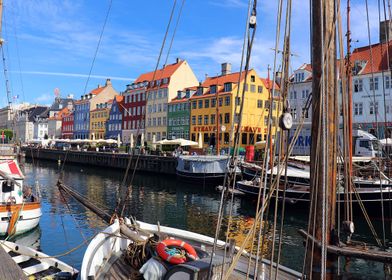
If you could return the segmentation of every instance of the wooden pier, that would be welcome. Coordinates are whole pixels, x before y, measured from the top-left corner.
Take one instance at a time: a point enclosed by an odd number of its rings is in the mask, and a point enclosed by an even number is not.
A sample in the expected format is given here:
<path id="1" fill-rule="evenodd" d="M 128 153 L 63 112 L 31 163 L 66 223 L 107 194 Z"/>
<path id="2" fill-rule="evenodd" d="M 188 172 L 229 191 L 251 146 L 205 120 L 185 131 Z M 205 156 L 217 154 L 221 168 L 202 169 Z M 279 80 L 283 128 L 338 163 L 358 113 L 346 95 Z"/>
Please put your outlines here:
<path id="1" fill-rule="evenodd" d="M 122 169 L 126 169 L 129 161 L 131 158 L 131 170 L 135 169 L 139 171 L 148 172 L 168 174 L 175 174 L 177 162 L 176 158 L 163 156 L 149 155 L 133 155 L 122 153 L 111 153 L 87 151 L 59 150 L 51 149 L 33 148 L 27 147 L 22 149 L 25 152 L 26 158 L 29 158 L 41 160 L 59 161 L 62 163 L 66 160 L 66 163 L 87 165 Z"/>
<path id="2" fill-rule="evenodd" d="M 16 280 L 24 279 L 28 279 L 25 275 L 22 270 L 18 265 L 6 251 L 0 245 L 0 264 L 1 262 L 0 269 L 0 279 L 4 279 L 11 280 L 15 279 Z"/>

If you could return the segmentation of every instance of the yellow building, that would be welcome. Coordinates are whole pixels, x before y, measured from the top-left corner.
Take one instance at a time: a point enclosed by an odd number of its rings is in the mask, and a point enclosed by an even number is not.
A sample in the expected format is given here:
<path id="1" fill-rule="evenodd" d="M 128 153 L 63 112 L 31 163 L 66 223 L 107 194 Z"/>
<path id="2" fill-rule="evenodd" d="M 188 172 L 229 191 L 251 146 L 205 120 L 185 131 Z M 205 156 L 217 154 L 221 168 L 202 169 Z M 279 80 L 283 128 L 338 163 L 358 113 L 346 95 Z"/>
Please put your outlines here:
<path id="1" fill-rule="evenodd" d="M 222 72 L 221 76 L 209 77 L 199 86 L 197 93 L 190 98 L 191 108 L 191 123 L 190 136 L 192 141 L 199 141 L 199 137 L 202 137 L 203 147 L 217 146 L 216 133 L 219 129 L 220 139 L 219 145 L 220 149 L 229 147 L 231 140 L 233 120 L 236 128 L 239 120 L 239 114 L 241 98 L 244 81 L 245 71 L 241 76 L 239 97 L 237 97 L 237 90 L 240 73 L 231 73 L 231 65 L 225 62 L 222 66 Z M 239 143 L 241 147 L 255 144 L 255 142 L 267 139 L 268 113 L 270 106 L 269 85 L 267 80 L 259 78 L 255 70 L 250 70 L 247 78 L 243 113 L 242 114 L 241 134 L 239 139 Z M 279 106 L 278 101 L 274 101 L 272 106 L 273 108 L 273 122 L 279 114 L 278 110 Z M 219 124 L 216 122 L 219 114 Z M 276 97 L 280 93 L 276 90 Z M 275 129 L 273 129 L 273 134 L 275 134 Z"/>
<path id="2" fill-rule="evenodd" d="M 113 100 L 108 100 L 107 102 L 103 103 L 96 104 L 96 108 L 90 111 L 90 139 L 103 139 L 105 138 L 106 128 L 106 121 L 108 120 L 109 114 Z"/>
<path id="3" fill-rule="evenodd" d="M 158 141 L 167 138 L 167 108 L 168 104 L 173 98 L 177 96 L 177 91 L 184 88 L 197 85 L 198 81 L 187 61 L 179 59 L 177 58 L 176 63 L 164 66 L 162 69 L 157 70 L 155 74 L 152 72 L 146 73 L 139 76 L 138 80 L 148 82 L 148 86 L 146 91 L 148 96 L 146 107 L 147 108 L 146 115 L 146 129 L 147 143 L 150 144 L 154 141 Z"/>

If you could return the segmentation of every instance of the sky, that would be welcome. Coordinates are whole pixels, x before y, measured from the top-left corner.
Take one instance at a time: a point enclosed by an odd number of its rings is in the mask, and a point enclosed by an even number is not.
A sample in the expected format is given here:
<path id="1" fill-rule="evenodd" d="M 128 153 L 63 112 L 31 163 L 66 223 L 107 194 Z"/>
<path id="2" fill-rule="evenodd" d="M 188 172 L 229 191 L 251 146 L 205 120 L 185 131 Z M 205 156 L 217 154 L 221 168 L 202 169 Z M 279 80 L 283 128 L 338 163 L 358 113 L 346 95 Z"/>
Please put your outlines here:
<path id="1" fill-rule="evenodd" d="M 162 43 L 174 0 L 130 1 L 126 0 L 18 0 L 4 0 L 2 30 L 3 46 L 6 69 L 6 75 L 2 66 L 0 73 L 0 106 L 7 106 L 6 83 L 5 75 L 8 79 L 11 98 L 14 103 L 25 102 L 43 104 L 51 104 L 57 91 L 63 98 L 72 93 L 77 100 L 85 93 L 105 83 L 106 78 L 110 78 L 116 91 L 121 92 L 141 74 L 154 70 Z M 161 59 L 160 66 L 164 64 L 167 56 L 167 64 L 174 63 L 177 57 L 187 60 L 199 80 L 202 81 L 206 75 L 212 76 L 220 73 L 221 63 L 228 62 L 232 64 L 234 72 L 239 70 L 247 10 L 248 0 L 185 0 L 182 12 L 170 52 L 168 48 L 178 16 L 182 0 L 177 0 L 173 23 L 168 35 L 168 40 Z M 267 76 L 268 64 L 273 69 L 277 19 L 277 0 L 258 1 L 257 28 L 251 60 L 251 66 L 263 77 Z M 310 61 L 309 0 L 293 0 L 291 39 L 291 71 Z M 368 40 L 365 1 L 352 0 L 352 48 L 368 45 Z M 378 43 L 378 12 L 377 1 L 371 0 L 369 4 L 369 18 L 371 43 Z M 97 48 L 107 13 L 108 17 L 99 47 Z M 276 65 L 278 70 L 281 59 L 279 54 Z M 279 50 L 283 42 L 280 37 Z"/>

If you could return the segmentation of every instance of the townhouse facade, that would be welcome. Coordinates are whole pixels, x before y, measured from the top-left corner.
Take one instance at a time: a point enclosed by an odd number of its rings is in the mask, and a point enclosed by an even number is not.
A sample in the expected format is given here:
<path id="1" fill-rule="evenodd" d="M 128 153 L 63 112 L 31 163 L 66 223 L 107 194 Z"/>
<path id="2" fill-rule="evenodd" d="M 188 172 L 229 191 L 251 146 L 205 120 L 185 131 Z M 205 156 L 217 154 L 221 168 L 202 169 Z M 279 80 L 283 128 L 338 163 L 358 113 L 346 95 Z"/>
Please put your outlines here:
<path id="1" fill-rule="evenodd" d="M 73 139 L 74 118 L 74 113 L 72 112 L 67 113 L 69 114 L 64 114 L 62 118 L 61 133 L 61 138 L 64 139 Z"/>
<path id="2" fill-rule="evenodd" d="M 167 108 L 168 104 L 177 94 L 178 89 L 181 89 L 197 85 L 198 83 L 197 79 L 190 66 L 185 60 L 177 59 L 175 63 L 166 66 L 156 72 L 154 78 L 154 72 L 144 74 L 139 78 L 144 81 L 148 81 L 148 85 L 146 91 L 147 95 L 146 126 L 146 138 L 148 144 L 152 144 L 153 140 L 158 141 L 167 138 Z"/>
<path id="3" fill-rule="evenodd" d="M 278 87 L 276 84 L 276 100 L 271 103 L 270 98 L 270 82 L 259 77 L 254 69 L 249 71 L 247 81 L 244 81 L 245 73 L 231 73 L 231 65 L 225 62 L 222 66 L 222 71 L 221 75 L 207 78 L 198 88 L 195 94 L 190 98 L 191 108 L 191 123 L 190 136 L 192 141 L 201 141 L 204 148 L 221 146 L 220 148 L 228 149 L 237 126 L 241 117 L 240 144 L 241 147 L 252 145 L 256 142 L 267 139 L 268 113 L 271 108 L 273 111 L 274 119 L 280 115 L 278 109 L 281 108 L 280 104 Z M 244 109 L 242 115 L 239 117 L 240 103 L 244 102 Z M 244 82 L 245 84 L 245 100 L 241 99 Z M 238 85 L 240 88 L 240 95 L 237 96 Z M 275 134 L 277 130 L 273 129 L 271 133 Z"/>
<path id="4" fill-rule="evenodd" d="M 110 79 L 107 79 L 104 86 L 98 85 L 98 87 L 92 90 L 88 93 L 81 96 L 81 99 L 75 102 L 74 119 L 74 139 L 92 139 L 92 135 L 90 131 L 90 111 L 95 110 L 97 105 L 104 102 L 109 99 L 113 99 L 118 94 L 112 86 Z"/>
<path id="5" fill-rule="evenodd" d="M 91 135 L 90 139 L 103 139 L 105 138 L 106 128 L 106 121 L 108 120 L 113 100 L 107 100 L 107 102 L 96 104 L 96 109 L 90 111 L 90 135 Z"/>
<path id="6" fill-rule="evenodd" d="M 64 116 L 69 114 L 70 110 L 66 107 L 61 110 L 57 112 L 56 112 L 51 116 L 49 117 L 47 121 L 48 127 L 48 137 L 51 139 L 60 139 L 62 136 L 62 120 Z"/>
<path id="7" fill-rule="evenodd" d="M 182 138 L 186 139 L 190 139 L 189 134 L 190 136 L 190 97 L 197 91 L 197 87 L 191 87 L 183 90 L 179 90 L 176 97 L 168 104 L 168 108 L 167 117 L 168 122 L 167 135 L 169 140 Z"/>
<path id="8" fill-rule="evenodd" d="M 122 119 L 124 108 L 123 102 L 124 100 L 124 96 L 119 95 L 121 96 L 116 96 L 113 100 L 108 119 L 106 122 L 106 131 L 105 138 L 108 139 L 118 139 L 119 136 L 121 140 L 122 138 Z"/>

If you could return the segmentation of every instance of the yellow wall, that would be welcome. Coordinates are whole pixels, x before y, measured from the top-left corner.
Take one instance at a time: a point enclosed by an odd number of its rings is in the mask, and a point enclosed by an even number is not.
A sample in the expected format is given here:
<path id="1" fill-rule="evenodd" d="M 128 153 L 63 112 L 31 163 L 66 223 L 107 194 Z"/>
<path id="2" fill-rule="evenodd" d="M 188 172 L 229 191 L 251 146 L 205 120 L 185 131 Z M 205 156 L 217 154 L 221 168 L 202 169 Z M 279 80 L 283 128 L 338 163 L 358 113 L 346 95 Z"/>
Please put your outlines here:
<path id="1" fill-rule="evenodd" d="M 90 111 L 90 139 L 92 139 L 93 132 L 95 136 L 95 139 L 103 139 L 105 138 L 106 126 L 106 122 L 109 116 L 109 113 L 110 109 L 108 108 L 102 108 L 104 109 L 99 109 L 92 111 Z"/>
<path id="2" fill-rule="evenodd" d="M 268 110 L 265 105 L 269 98 L 269 94 L 265 84 L 260 79 L 256 72 L 253 70 L 249 72 L 247 80 L 248 89 L 245 93 L 245 99 L 242 117 L 241 134 L 239 140 L 240 147 L 245 147 L 249 145 L 253 145 L 256 141 L 265 140 L 267 137 L 267 124 L 265 118 L 268 118 Z M 197 141 L 200 135 L 203 140 L 203 147 L 206 148 L 210 145 L 205 140 L 205 136 L 211 137 L 216 131 L 216 108 L 211 107 L 212 100 L 216 98 L 216 94 L 208 94 L 208 96 L 205 95 L 191 98 L 191 123 L 190 136 L 191 140 Z M 221 135 L 220 148 L 226 148 L 230 146 L 232 126 L 235 107 L 235 98 L 237 95 L 237 86 L 233 83 L 232 91 L 225 93 L 220 92 L 218 99 L 223 98 L 222 106 L 219 107 L 219 114 L 222 115 L 222 123 L 220 126 L 220 134 L 222 131 L 222 124 L 225 128 L 225 134 Z M 278 111 L 279 105 L 276 100 L 275 108 L 273 112 L 274 119 L 281 114 Z M 225 116 L 226 112 L 230 114 L 229 123 L 225 122 Z M 225 105 L 225 100 L 226 96 L 230 97 L 230 105 Z M 205 99 L 209 99 L 210 106 L 206 110 L 205 105 Z M 215 115 L 215 124 L 211 124 L 211 115 Z M 203 108 L 199 109 L 199 100 L 203 100 Z M 262 107 L 258 109 L 258 100 L 262 101 Z M 197 108 L 194 109 L 192 102 L 197 101 Z M 199 116 L 202 116 L 202 126 L 198 122 Z M 243 82 L 241 82 L 240 93 L 240 97 L 242 94 Z M 262 86 L 262 92 L 258 93 L 258 86 Z M 208 116 L 208 125 L 205 124 L 205 116 Z M 242 139 L 242 134 L 246 135 L 246 141 Z M 196 117 L 196 124 L 193 123 L 193 117 Z M 240 106 L 237 106 L 237 115 L 239 112 Z M 251 91 L 254 85 L 255 92 Z M 275 129 L 273 129 L 273 134 L 275 134 Z"/>
<path id="3" fill-rule="evenodd" d="M 160 140 L 167 137 L 167 105 L 171 100 L 177 96 L 177 91 L 183 89 L 187 87 L 194 86 L 198 84 L 198 80 L 187 62 L 188 61 L 184 61 L 175 72 L 171 75 L 169 83 L 167 86 L 167 97 L 159 99 L 148 99 L 146 107 L 146 119 L 147 125 L 149 117 L 151 120 L 151 126 L 146 125 L 146 139 L 149 144 L 153 143 L 152 142 L 152 135 L 157 135 L 159 131 L 160 139 L 156 138 L 156 141 Z M 162 107 L 166 106 L 166 111 L 156 112 L 148 112 L 148 106 L 156 104 L 156 106 L 161 105 Z M 161 125 L 159 125 L 157 120 L 155 126 L 152 125 L 153 118 L 157 119 L 160 118 L 161 120 Z M 166 119 L 166 123 L 162 122 L 164 117 Z M 149 90 L 148 92 L 158 90 L 154 88 L 153 90 Z M 148 137 L 150 134 L 150 140 Z"/>

